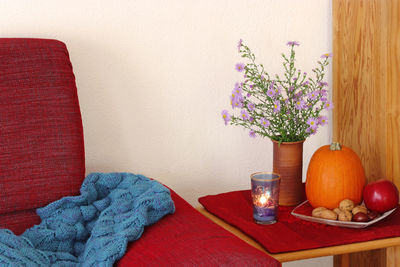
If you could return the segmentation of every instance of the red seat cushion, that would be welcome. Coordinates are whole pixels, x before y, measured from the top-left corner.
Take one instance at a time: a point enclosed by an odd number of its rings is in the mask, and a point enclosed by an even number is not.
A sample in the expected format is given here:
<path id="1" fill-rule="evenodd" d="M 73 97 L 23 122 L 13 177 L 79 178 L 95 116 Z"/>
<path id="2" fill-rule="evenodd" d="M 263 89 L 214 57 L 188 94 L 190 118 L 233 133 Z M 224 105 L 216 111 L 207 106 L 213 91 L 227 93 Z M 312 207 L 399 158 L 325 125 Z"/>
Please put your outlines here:
<path id="1" fill-rule="evenodd" d="M 20 229 L 19 225 L 30 226 L 36 219 L 31 216 L 26 216 L 26 222 L 17 221 L 17 212 L 41 207 L 64 196 L 77 194 L 85 173 L 84 152 L 82 124 L 74 76 L 66 47 L 63 43 L 55 40 L 33 39 L 0 39 L 0 129 L 1 134 L 0 143 L 0 213 L 1 217 L 0 228 Z"/>
<path id="2" fill-rule="evenodd" d="M 168 215 L 155 224 L 146 228 L 141 238 L 129 244 L 125 256 L 117 263 L 119 267 L 128 266 L 282 266 L 278 261 L 266 254 L 252 247 L 229 232 L 214 223 L 205 217 L 192 207 L 184 200 L 171 190 L 171 194 L 175 203 L 176 211 L 173 215 Z"/>

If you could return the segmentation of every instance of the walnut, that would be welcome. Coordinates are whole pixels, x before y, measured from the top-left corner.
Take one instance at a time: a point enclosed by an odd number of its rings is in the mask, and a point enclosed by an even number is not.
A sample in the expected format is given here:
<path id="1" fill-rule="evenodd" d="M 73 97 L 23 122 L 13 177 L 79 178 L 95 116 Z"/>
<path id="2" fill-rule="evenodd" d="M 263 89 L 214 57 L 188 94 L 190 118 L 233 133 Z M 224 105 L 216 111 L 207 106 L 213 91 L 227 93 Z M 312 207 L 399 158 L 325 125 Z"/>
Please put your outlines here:
<path id="1" fill-rule="evenodd" d="M 344 199 L 346 200 L 342 200 L 339 204 L 339 208 L 344 211 L 346 210 L 351 212 L 354 207 L 354 203 L 353 201 L 349 199 Z"/>
<path id="2" fill-rule="evenodd" d="M 342 211 L 341 209 L 337 208 L 336 208 L 332 210 L 334 211 L 334 212 L 339 215 Z"/>
<path id="3" fill-rule="evenodd" d="M 317 217 L 317 218 L 321 217 L 321 215 L 322 211 L 327 210 L 325 207 L 319 207 L 314 209 L 313 208 L 312 215 L 313 217 Z"/>
<path id="4" fill-rule="evenodd" d="M 322 211 L 320 215 L 321 218 L 326 219 L 332 220 L 336 220 L 338 215 L 334 212 L 332 210 L 326 209 Z"/>
<path id="5" fill-rule="evenodd" d="M 361 205 L 360 205 L 358 206 L 357 206 L 352 209 L 352 213 L 355 214 L 359 212 L 361 212 L 367 214 L 368 211 L 366 207 Z"/>
<path id="6" fill-rule="evenodd" d="M 341 211 L 338 216 L 338 220 L 341 221 L 351 221 L 352 219 L 352 213 L 350 211 L 344 210 L 346 211 Z"/>

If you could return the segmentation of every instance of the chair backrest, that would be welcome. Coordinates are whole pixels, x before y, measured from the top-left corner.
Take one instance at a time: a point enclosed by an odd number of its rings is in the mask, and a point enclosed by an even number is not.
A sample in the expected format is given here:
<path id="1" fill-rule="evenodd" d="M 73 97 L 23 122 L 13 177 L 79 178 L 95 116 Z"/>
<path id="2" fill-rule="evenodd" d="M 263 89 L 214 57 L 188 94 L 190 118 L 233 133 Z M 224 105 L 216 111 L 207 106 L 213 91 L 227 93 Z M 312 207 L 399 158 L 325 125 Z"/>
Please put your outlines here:
<path id="1" fill-rule="evenodd" d="M 67 49 L 64 43 L 56 40 L 16 38 L 2 38 L 0 42 L 0 228 L 8 228 L 18 233 L 38 222 L 38 218 L 34 214 L 34 210 L 64 196 L 77 194 L 85 174 L 84 148 L 82 123 L 74 76 Z"/>

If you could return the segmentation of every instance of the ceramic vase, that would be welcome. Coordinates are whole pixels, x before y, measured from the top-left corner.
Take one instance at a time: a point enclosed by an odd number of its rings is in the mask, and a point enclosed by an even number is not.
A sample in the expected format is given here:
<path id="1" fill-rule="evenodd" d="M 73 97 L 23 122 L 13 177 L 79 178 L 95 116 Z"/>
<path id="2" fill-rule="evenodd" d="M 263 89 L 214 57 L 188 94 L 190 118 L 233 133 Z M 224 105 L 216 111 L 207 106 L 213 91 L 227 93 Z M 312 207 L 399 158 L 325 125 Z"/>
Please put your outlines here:
<path id="1" fill-rule="evenodd" d="M 306 199 L 305 194 L 305 185 L 302 181 L 303 146 L 304 141 L 292 142 L 280 142 L 272 140 L 273 144 L 273 172 L 280 174 L 281 179 L 279 199 L 279 205 L 284 206 L 294 206 L 299 204 Z"/>

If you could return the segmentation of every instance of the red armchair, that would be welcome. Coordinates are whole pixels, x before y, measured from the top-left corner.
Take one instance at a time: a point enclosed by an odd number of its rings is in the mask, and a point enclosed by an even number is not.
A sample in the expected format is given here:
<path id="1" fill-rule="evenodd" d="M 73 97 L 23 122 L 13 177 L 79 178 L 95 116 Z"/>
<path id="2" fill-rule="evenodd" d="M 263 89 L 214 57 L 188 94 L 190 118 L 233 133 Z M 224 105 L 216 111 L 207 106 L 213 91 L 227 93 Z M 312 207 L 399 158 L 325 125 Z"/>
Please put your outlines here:
<path id="1" fill-rule="evenodd" d="M 41 222 L 34 210 L 64 196 L 77 194 L 85 175 L 85 162 L 82 124 L 74 76 L 65 44 L 56 40 L 34 39 L 0 39 L 0 224 L 0 228 L 7 228 L 20 235 L 24 230 Z M 176 206 L 176 214 L 169 215 L 154 225 L 146 228 L 142 238 L 129 244 L 126 254 L 116 265 L 121 266 L 276 266 L 280 266 L 279 262 L 249 245 L 207 219 L 171 190 L 171 194 Z"/>

